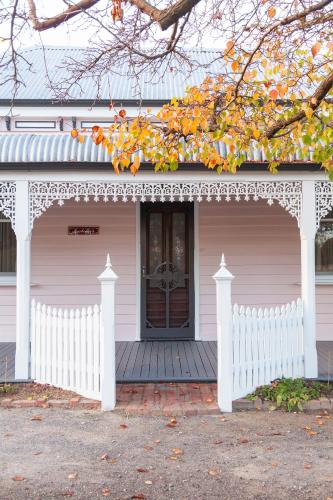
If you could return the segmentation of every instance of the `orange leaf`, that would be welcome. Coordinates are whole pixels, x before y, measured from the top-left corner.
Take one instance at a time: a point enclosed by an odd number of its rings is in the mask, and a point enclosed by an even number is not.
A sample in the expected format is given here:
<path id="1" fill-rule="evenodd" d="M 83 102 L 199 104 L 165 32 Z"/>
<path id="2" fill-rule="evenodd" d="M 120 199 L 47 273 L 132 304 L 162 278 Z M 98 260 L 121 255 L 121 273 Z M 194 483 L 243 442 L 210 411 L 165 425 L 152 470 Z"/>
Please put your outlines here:
<path id="1" fill-rule="evenodd" d="M 71 137 L 74 138 L 74 139 L 78 137 L 78 131 L 77 129 L 73 129 L 71 132 Z"/>
<path id="2" fill-rule="evenodd" d="M 105 453 L 101 456 L 101 460 L 109 460 L 109 455 L 106 453 Z"/>
<path id="3" fill-rule="evenodd" d="M 119 427 L 123 429 L 127 429 L 128 427 L 126 424 L 122 423 L 122 425 L 121 423 Z"/>
<path id="4" fill-rule="evenodd" d="M 140 467 L 136 469 L 138 470 L 137 471 L 141 473 L 145 473 L 148 472 L 147 469 Z"/>
<path id="5" fill-rule="evenodd" d="M 16 481 L 23 481 L 26 479 L 22 476 L 17 475 L 11 478 L 13 479 L 11 480 Z"/>
<path id="6" fill-rule="evenodd" d="M 42 415 L 35 415 L 30 419 L 33 421 L 42 421 L 43 418 Z"/>
<path id="7" fill-rule="evenodd" d="M 273 18 L 275 17 L 276 13 L 276 9 L 274 7 L 270 7 L 268 10 L 268 17 L 272 19 Z"/>
<path id="8" fill-rule="evenodd" d="M 233 61 L 231 65 L 232 70 L 235 72 L 239 69 L 239 65 L 238 61 Z"/>
<path id="9" fill-rule="evenodd" d="M 214 469 L 213 470 L 209 470 L 208 473 L 210 476 L 216 476 L 218 475 L 218 471 Z"/>
<path id="10" fill-rule="evenodd" d="M 227 40 L 226 47 L 228 51 L 232 49 L 234 46 L 234 42 L 231 40 L 229 40 L 228 42 Z"/>
<path id="11" fill-rule="evenodd" d="M 312 46 L 311 51 L 314 58 L 317 55 L 321 48 L 321 44 L 320 42 L 316 42 L 314 46 Z"/>
<path id="12" fill-rule="evenodd" d="M 106 497 L 109 496 L 110 496 L 110 489 L 108 488 L 103 488 L 102 491 L 102 496 Z"/>
<path id="13" fill-rule="evenodd" d="M 146 497 L 141 493 L 137 493 L 139 494 L 135 494 L 131 496 L 131 499 L 134 500 L 144 500 Z"/>
<path id="14" fill-rule="evenodd" d="M 119 112 L 119 116 L 122 118 L 125 118 L 126 114 L 126 110 L 125 109 L 121 109 Z"/>
<path id="15" fill-rule="evenodd" d="M 175 455 L 183 455 L 184 453 L 182 449 L 178 448 L 173 448 L 172 450 Z"/>
<path id="16" fill-rule="evenodd" d="M 240 445 L 241 444 L 245 444 L 249 442 L 249 439 L 245 437 L 241 437 L 239 440 Z"/>
<path id="17" fill-rule="evenodd" d="M 272 100 L 276 100 L 278 96 L 278 91 L 275 89 L 271 89 L 273 90 L 270 90 L 269 94 Z"/>

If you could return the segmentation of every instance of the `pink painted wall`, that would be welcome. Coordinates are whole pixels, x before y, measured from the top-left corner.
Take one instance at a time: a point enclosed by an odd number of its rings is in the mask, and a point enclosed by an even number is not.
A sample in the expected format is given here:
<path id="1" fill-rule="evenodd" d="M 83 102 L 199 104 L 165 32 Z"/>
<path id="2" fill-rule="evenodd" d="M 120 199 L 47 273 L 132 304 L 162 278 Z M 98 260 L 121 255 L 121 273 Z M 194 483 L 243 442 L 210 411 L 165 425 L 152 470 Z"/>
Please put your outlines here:
<path id="1" fill-rule="evenodd" d="M 136 224 L 135 207 L 133 203 L 104 204 L 67 202 L 63 207 L 53 206 L 35 224 L 32 235 L 32 284 L 31 293 L 32 297 L 48 305 L 68 307 L 76 307 L 100 303 L 100 287 L 97 277 L 104 269 L 107 252 L 110 252 L 113 267 L 118 275 L 116 301 L 116 336 L 125 340 L 133 340 L 135 336 L 136 290 L 135 285 L 136 280 L 135 275 L 136 264 L 135 259 Z M 0 287 L 0 341 L 15 341 L 15 322 L 15 287 Z M 83 225 L 100 226 L 100 234 L 95 236 L 67 236 L 68 225 Z"/>
<path id="2" fill-rule="evenodd" d="M 106 253 L 110 252 L 114 268 L 118 276 L 116 302 L 116 335 L 118 339 L 134 340 L 136 317 L 136 206 L 131 203 L 104 204 L 67 202 L 63 207 L 54 206 L 35 223 L 32 240 L 32 282 L 37 285 L 32 287 L 32 296 L 46 304 L 68 307 L 74 307 L 93 304 L 100 301 L 100 289 L 97 277 L 103 269 Z M 296 222 L 286 211 L 277 205 L 270 207 L 266 202 L 218 203 L 201 202 L 199 206 L 200 310 L 200 331 L 202 339 L 214 339 L 216 335 L 215 314 L 215 286 L 212 276 L 218 268 L 221 251 L 225 253 L 229 269 L 236 276 L 233 285 L 233 301 L 247 305 L 271 305 L 282 304 L 300 296 L 300 248 L 299 233 Z M 317 286 L 318 340 L 333 340 L 333 286 Z M 15 287 L 0 287 L 0 341 L 15 341 Z M 100 236 L 67 236 L 68 225 L 100 225 Z"/>
<path id="3" fill-rule="evenodd" d="M 301 293 L 300 280 L 300 239 L 296 220 L 277 204 L 270 206 L 264 201 L 253 202 L 201 203 L 199 213 L 200 265 L 200 332 L 202 339 L 216 339 L 215 286 L 212 275 L 218 270 L 222 251 L 225 255 L 228 267 L 235 277 L 233 284 L 233 302 L 246 305 L 259 305 L 270 306 L 286 303 L 299 297 Z M 318 336 L 322 334 L 320 328 Z"/>

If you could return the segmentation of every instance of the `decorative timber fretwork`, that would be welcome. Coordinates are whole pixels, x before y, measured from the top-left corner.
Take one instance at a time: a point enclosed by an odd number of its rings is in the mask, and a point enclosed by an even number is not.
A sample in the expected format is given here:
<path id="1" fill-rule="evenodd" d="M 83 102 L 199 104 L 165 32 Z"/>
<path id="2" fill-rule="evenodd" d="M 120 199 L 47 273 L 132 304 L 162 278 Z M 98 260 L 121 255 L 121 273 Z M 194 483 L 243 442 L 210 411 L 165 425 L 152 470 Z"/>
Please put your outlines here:
<path id="1" fill-rule="evenodd" d="M 202 182 L 186 182 L 182 181 L 164 182 L 80 182 L 73 181 L 65 182 L 50 182 L 30 182 L 30 212 L 31 228 L 35 219 L 39 217 L 56 202 L 61 206 L 66 200 L 73 199 L 78 202 L 92 200 L 96 202 L 101 201 L 143 202 L 148 201 L 153 202 L 158 201 L 162 202 L 171 201 L 218 201 L 242 200 L 246 201 L 264 199 L 271 205 L 276 201 L 295 218 L 300 222 L 302 202 L 302 181 L 244 181 L 240 182 L 226 181 Z"/>
<path id="2" fill-rule="evenodd" d="M 328 213 L 332 211 L 333 207 L 333 182 L 327 181 L 316 181 L 315 184 L 316 209 L 316 220 L 317 228 L 319 228 L 321 219 L 325 217 Z"/>
<path id="3" fill-rule="evenodd" d="M 16 182 L 4 182 L 0 181 L 0 213 L 1 211 L 0 217 L 1 219 L 1 214 L 10 219 L 13 229 L 15 228 L 15 204 L 16 186 Z"/>

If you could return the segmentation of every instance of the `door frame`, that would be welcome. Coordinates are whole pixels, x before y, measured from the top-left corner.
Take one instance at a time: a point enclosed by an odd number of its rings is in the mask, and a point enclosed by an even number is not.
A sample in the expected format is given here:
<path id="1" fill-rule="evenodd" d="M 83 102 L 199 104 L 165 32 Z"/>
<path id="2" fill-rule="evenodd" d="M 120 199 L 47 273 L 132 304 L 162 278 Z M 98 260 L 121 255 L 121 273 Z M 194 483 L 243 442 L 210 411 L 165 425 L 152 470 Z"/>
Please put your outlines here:
<path id="1" fill-rule="evenodd" d="M 199 202 L 193 201 L 193 216 L 193 260 L 194 288 L 193 290 L 194 296 L 193 302 L 194 306 L 194 340 L 201 341 L 200 330 L 200 272 L 199 249 Z M 141 276 L 141 259 L 142 255 L 141 248 L 141 202 L 137 202 L 135 205 L 135 231 L 136 273 L 136 318 L 135 341 L 142 341 L 141 334 L 141 323 L 142 319 L 141 300 L 142 291 Z"/>

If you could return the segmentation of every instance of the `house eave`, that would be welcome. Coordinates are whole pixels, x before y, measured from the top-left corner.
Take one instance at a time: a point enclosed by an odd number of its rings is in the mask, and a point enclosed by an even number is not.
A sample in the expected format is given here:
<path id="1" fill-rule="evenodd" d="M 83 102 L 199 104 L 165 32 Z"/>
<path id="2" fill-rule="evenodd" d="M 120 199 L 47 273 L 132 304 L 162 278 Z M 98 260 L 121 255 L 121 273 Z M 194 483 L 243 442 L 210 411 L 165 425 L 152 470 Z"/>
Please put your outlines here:
<path id="1" fill-rule="evenodd" d="M 102 171 L 113 171 L 112 162 L 98 162 L 76 161 L 67 162 L 63 161 L 58 162 L 4 162 L 0 163 L 0 170 L 5 171 L 76 171 L 80 170 L 85 171 L 97 170 Z M 322 168 L 321 164 L 310 162 L 292 162 L 288 163 L 283 163 L 277 168 L 281 172 L 319 172 Z M 238 169 L 239 172 L 247 172 L 251 171 L 260 172 L 264 172 L 268 171 L 268 162 L 245 162 Z M 206 166 L 201 163 L 180 163 L 178 170 L 189 172 L 209 172 Z M 153 171 L 153 165 L 148 162 L 143 162 L 139 168 L 144 171 Z"/>

